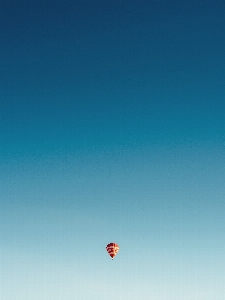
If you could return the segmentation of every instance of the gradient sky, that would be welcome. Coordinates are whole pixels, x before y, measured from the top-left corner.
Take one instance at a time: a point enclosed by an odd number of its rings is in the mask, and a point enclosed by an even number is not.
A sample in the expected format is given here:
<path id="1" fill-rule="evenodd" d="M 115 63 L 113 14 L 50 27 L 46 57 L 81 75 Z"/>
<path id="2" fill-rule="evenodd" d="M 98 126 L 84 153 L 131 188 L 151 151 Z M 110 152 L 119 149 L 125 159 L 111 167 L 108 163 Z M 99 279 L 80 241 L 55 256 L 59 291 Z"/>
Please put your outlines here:
<path id="1" fill-rule="evenodd" d="M 0 295 L 2 300 L 110 300 L 115 299 L 130 300 L 225 300 L 225 33 L 225 1 L 216 0 L 157 0 L 139 1 L 111 0 L 38 1 L 2 0 L 0 6 L 0 87 L 1 135 L 0 244 L 1 248 Z M 120 244 L 120 250 L 113 262 L 104 248 L 109 241 Z"/>

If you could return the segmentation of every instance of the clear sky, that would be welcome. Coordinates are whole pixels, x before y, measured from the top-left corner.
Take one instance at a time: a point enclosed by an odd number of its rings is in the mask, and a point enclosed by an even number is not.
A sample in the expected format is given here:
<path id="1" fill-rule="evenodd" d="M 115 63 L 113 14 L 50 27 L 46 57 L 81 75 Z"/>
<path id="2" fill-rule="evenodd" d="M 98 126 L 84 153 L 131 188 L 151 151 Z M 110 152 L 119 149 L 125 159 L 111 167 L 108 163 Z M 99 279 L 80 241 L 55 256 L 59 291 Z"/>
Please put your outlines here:
<path id="1" fill-rule="evenodd" d="M 2 0 L 0 6 L 0 90 L 1 132 L 0 247 L 0 299 L 8 300 L 131 300 L 225 300 L 225 35 L 225 1 L 216 0 L 157 0 L 139 1 L 111 0 L 38 1 Z M 119 243 L 120 250 L 113 262 L 104 248 L 109 242 Z"/>

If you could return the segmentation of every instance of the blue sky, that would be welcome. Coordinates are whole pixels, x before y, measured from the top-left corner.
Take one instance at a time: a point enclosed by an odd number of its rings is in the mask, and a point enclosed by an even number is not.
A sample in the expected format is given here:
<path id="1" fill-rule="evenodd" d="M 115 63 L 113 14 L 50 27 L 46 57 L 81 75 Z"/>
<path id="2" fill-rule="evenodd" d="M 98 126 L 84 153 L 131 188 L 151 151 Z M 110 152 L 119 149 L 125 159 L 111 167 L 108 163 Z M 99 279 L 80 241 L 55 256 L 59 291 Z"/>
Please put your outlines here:
<path id="1" fill-rule="evenodd" d="M 223 1 L 152 1 L 40 1 L 2 1 L 0 9 L 1 76 L 0 80 L 1 128 L 1 232 L 1 256 L 0 293 L 3 300 L 45 300 L 98 299 L 161 300 L 223 300 L 225 296 L 224 280 L 225 276 L 225 151 L 225 61 L 224 20 L 225 6 Z M 110 241 L 120 244 L 120 250 L 113 262 L 104 248 Z"/>

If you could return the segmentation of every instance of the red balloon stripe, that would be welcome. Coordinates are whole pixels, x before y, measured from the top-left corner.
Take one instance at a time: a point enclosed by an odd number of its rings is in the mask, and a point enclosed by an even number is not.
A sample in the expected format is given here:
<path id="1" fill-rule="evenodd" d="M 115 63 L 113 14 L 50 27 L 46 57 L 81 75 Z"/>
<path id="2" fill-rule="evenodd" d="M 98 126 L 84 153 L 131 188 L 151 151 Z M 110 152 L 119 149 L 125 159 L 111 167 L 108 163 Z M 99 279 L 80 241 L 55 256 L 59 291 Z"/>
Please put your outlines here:
<path id="1" fill-rule="evenodd" d="M 118 252 L 119 250 L 119 248 L 118 244 L 114 243 L 109 243 L 106 247 L 106 249 L 109 255 L 110 255 L 113 259 Z"/>

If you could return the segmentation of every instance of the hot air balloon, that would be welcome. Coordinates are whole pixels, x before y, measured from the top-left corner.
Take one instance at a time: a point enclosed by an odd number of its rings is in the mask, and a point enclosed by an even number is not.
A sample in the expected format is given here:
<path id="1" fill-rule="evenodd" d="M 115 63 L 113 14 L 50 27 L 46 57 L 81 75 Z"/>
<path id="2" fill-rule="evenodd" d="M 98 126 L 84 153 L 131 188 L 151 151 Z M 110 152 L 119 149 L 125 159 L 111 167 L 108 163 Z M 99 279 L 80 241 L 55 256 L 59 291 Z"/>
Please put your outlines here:
<path id="1" fill-rule="evenodd" d="M 106 247 L 106 249 L 108 253 L 112 258 L 113 259 L 115 257 L 119 250 L 119 245 L 115 243 L 109 243 Z"/>

